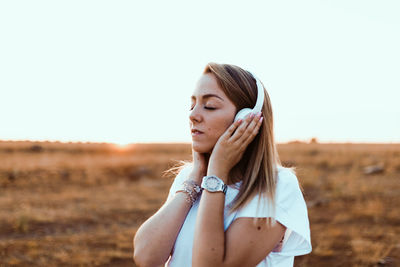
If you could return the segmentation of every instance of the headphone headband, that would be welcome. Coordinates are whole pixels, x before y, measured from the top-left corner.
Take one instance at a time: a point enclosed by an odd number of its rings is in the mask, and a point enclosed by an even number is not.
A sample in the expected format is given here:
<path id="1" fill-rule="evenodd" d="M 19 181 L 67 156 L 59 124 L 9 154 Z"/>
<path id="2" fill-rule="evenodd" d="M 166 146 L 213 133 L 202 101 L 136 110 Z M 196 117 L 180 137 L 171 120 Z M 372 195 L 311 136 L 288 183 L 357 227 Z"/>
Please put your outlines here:
<path id="1" fill-rule="evenodd" d="M 264 92 L 263 87 L 260 81 L 257 76 L 253 73 L 249 71 L 253 77 L 256 81 L 257 89 L 257 100 L 255 105 L 253 109 L 253 112 L 260 112 L 262 108 L 264 100 Z"/>
<path id="2" fill-rule="evenodd" d="M 255 106 L 254 105 L 253 109 L 249 108 L 245 108 L 239 111 L 236 115 L 234 119 L 234 121 L 236 121 L 240 119 L 244 119 L 248 114 L 252 113 L 256 113 L 261 112 L 264 101 L 264 89 L 259 79 L 253 73 L 249 71 L 249 72 L 253 77 L 256 81 L 257 89 L 257 98 Z"/>

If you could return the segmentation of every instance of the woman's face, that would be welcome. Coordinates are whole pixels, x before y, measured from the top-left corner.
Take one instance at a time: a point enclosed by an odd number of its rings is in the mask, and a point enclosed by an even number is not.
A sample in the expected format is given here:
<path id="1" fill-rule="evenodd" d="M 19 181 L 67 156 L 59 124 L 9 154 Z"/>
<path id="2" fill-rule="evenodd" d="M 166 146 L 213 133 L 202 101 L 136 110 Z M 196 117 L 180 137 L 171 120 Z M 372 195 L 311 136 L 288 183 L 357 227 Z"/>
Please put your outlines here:
<path id="1" fill-rule="evenodd" d="M 191 99 L 191 106 L 189 118 L 190 126 L 192 137 L 192 146 L 194 151 L 201 153 L 211 153 L 212 150 L 218 139 L 233 122 L 236 112 L 236 107 L 226 95 L 219 87 L 216 79 L 213 74 L 208 73 L 202 75 L 197 83 Z"/>

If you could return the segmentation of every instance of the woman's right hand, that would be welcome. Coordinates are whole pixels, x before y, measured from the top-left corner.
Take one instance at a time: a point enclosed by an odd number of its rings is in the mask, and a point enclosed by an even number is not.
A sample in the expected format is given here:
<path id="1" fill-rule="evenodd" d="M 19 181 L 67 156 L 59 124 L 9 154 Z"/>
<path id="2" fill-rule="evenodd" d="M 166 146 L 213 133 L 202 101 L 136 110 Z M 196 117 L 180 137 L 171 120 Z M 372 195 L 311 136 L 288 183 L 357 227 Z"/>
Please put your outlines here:
<path id="1" fill-rule="evenodd" d="M 196 152 L 192 147 L 193 165 L 193 169 L 191 174 L 188 179 L 191 179 L 195 181 L 199 184 L 201 184 L 203 176 L 207 174 L 208 163 L 210 155 L 211 154 L 206 153 L 202 153 Z"/>

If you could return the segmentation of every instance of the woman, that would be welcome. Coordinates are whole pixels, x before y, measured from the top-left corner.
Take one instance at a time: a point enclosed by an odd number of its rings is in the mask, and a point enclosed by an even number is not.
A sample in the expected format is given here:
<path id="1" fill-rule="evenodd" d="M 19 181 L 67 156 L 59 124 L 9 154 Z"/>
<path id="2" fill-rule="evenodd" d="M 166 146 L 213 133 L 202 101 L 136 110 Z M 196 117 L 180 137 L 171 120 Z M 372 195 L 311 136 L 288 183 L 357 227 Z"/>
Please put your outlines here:
<path id="1" fill-rule="evenodd" d="M 311 249 L 309 225 L 306 205 L 295 174 L 290 170 L 282 167 L 274 144 L 272 110 L 268 94 L 256 77 L 249 72 L 233 65 L 210 63 L 206 67 L 194 90 L 189 118 L 192 135 L 193 163 L 184 165 L 176 177 L 171 187 L 166 203 L 138 229 L 134 239 L 134 259 L 138 266 L 203 266 L 207 267 L 230 266 L 293 266 L 295 256 L 309 253 Z M 235 116 L 240 109 L 254 107 L 261 94 L 262 108 L 258 114 L 251 113 L 243 119 L 235 120 Z"/>

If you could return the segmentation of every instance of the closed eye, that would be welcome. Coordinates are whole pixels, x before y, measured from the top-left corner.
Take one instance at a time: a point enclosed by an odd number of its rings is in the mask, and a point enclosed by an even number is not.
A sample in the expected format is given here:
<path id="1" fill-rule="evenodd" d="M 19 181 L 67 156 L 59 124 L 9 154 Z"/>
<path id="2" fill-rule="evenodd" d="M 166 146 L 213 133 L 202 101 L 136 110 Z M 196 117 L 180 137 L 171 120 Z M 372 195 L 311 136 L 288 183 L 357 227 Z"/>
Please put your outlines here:
<path id="1" fill-rule="evenodd" d="M 210 110 L 214 110 L 217 108 L 204 106 L 204 109 Z M 192 107 L 188 110 L 190 111 L 194 108 Z"/>

